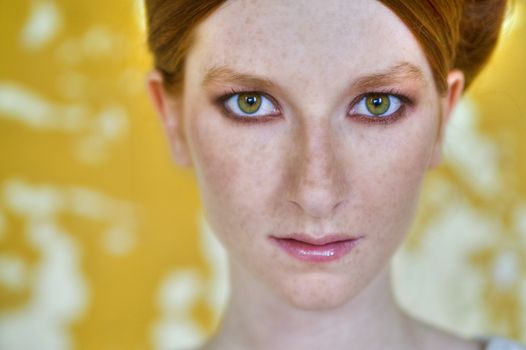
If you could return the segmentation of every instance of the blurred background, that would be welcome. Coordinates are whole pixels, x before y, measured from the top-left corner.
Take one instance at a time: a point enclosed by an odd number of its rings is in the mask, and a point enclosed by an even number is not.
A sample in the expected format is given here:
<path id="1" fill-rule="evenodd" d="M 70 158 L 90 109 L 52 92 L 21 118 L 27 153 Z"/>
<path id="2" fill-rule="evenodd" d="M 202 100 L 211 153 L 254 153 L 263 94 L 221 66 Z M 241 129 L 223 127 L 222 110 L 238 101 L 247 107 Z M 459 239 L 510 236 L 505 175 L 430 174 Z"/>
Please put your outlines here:
<path id="1" fill-rule="evenodd" d="M 171 349 L 198 344 L 214 329 L 228 293 L 224 254 L 201 218 L 196 187 L 191 170 L 178 169 L 172 162 L 162 128 L 147 98 L 144 80 L 151 63 L 146 49 L 142 2 L 138 0 L 87 1 L 53 0 L 0 0 L 0 257 L 0 350 L 123 349 Z M 487 70 L 478 78 L 456 112 L 448 134 L 444 165 L 429 174 L 415 228 L 393 262 L 394 285 L 399 302 L 411 314 L 464 336 L 503 335 L 526 341 L 526 75 L 526 0 L 517 0 L 506 22 L 500 44 Z"/>

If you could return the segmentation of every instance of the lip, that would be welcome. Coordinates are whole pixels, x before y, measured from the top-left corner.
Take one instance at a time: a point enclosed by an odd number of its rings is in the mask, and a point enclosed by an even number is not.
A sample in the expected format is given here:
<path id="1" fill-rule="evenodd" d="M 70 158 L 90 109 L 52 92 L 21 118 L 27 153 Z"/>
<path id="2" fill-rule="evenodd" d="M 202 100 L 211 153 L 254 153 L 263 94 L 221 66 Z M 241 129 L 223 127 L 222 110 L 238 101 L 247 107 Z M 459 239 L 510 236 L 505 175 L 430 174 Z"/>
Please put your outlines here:
<path id="1" fill-rule="evenodd" d="M 349 237 L 348 235 L 334 234 L 325 235 L 321 237 L 315 237 L 304 234 L 297 233 L 284 237 L 270 236 L 271 240 L 278 246 L 291 256 L 302 261 L 314 263 L 324 263 L 338 260 L 349 253 L 359 242 L 364 237 Z"/>

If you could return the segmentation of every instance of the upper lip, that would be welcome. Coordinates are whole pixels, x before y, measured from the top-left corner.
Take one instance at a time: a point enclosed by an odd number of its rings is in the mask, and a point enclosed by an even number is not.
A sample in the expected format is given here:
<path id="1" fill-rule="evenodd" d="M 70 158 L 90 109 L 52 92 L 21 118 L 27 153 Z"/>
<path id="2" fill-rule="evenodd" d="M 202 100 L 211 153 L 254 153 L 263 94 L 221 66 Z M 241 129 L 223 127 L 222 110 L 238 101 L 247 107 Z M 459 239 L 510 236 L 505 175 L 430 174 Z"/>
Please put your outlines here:
<path id="1" fill-rule="evenodd" d="M 320 246 L 332 243 L 335 243 L 344 241 L 355 240 L 362 237 L 357 237 L 351 236 L 347 234 L 324 234 L 319 237 L 311 235 L 304 233 L 292 233 L 292 234 L 285 236 L 280 237 L 276 236 L 271 237 L 275 239 L 292 240 L 298 241 L 312 245 Z"/>

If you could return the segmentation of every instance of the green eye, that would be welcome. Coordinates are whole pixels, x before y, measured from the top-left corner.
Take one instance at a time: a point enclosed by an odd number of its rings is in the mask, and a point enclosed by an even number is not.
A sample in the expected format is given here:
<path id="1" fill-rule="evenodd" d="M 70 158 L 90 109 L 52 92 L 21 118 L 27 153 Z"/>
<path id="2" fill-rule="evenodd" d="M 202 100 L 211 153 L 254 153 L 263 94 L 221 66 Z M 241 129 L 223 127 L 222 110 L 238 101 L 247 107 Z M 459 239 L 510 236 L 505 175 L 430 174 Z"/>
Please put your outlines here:
<path id="1" fill-rule="evenodd" d="M 244 113 L 249 114 L 253 114 L 257 112 L 260 108 L 262 103 L 262 99 L 260 95 L 252 93 L 242 93 L 238 95 L 237 103 L 240 110 Z"/>
<path id="2" fill-rule="evenodd" d="M 374 120 L 382 120 L 384 121 L 394 117 L 395 115 L 399 115 L 404 111 L 403 109 L 407 103 L 408 99 L 401 96 L 390 93 L 378 92 L 372 92 L 362 95 L 362 96 L 358 103 L 355 104 L 350 112 L 351 116 L 359 116 L 363 118 Z"/>
<path id="3" fill-rule="evenodd" d="M 389 110 L 391 104 L 390 100 L 389 95 L 385 94 L 372 94 L 367 96 L 365 101 L 366 107 L 369 112 L 374 115 L 381 115 L 385 113 Z"/>
<path id="4" fill-rule="evenodd" d="M 264 93 L 256 91 L 245 91 L 226 95 L 221 98 L 224 108 L 229 115 L 235 118 L 245 118 L 245 121 L 249 119 L 254 121 L 263 119 L 265 117 L 274 117 L 279 115 L 280 113 L 279 109 L 270 97 Z"/>

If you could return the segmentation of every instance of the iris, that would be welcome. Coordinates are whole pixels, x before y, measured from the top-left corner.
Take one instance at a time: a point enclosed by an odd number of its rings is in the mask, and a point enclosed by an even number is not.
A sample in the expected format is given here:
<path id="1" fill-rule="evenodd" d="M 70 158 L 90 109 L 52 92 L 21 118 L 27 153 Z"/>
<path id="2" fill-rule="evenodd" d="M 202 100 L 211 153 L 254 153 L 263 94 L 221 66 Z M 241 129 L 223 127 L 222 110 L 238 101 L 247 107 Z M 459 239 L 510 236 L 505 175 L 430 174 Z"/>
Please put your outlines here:
<path id="1" fill-rule="evenodd" d="M 253 114 L 257 112 L 261 106 L 262 102 L 261 96 L 256 94 L 250 93 L 241 93 L 243 94 L 239 94 L 237 101 L 238 106 L 242 112 L 243 112 L 247 114 Z"/>
<path id="2" fill-rule="evenodd" d="M 388 111 L 391 104 L 390 101 L 389 96 L 385 94 L 371 94 L 366 99 L 366 105 L 367 109 L 371 114 L 376 115 L 382 115 Z"/>

